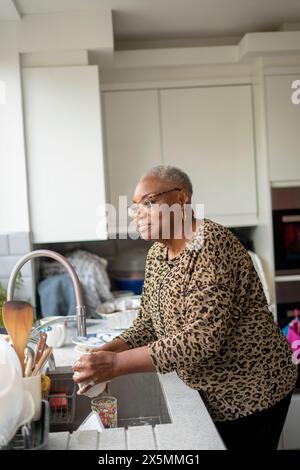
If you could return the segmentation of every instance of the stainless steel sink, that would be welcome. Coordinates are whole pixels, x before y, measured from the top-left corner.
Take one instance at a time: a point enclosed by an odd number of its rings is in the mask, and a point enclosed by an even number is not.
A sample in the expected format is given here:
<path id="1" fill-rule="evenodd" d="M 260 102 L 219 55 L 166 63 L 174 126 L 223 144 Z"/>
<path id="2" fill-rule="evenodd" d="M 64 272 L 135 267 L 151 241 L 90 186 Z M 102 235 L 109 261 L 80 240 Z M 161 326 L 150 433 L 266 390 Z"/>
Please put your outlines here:
<path id="1" fill-rule="evenodd" d="M 165 399 L 158 377 L 157 373 L 139 373 L 120 377 L 113 380 L 109 383 L 109 394 L 117 398 L 118 408 L 118 427 L 139 426 L 148 424 L 154 426 L 157 424 L 171 423 Z M 60 432 L 65 431 L 72 432 L 76 430 L 91 411 L 91 401 L 88 397 L 78 396 L 75 390 L 71 393 L 70 388 L 71 386 L 73 391 L 72 372 L 70 368 L 57 368 L 54 374 L 51 374 L 53 384 L 56 381 L 61 384 L 60 390 L 63 391 L 63 384 L 67 384 L 66 390 L 68 397 L 68 408 L 60 417 L 58 412 L 53 415 L 54 422 L 50 425 L 50 432 Z M 62 419 L 55 419 L 58 417 Z"/>

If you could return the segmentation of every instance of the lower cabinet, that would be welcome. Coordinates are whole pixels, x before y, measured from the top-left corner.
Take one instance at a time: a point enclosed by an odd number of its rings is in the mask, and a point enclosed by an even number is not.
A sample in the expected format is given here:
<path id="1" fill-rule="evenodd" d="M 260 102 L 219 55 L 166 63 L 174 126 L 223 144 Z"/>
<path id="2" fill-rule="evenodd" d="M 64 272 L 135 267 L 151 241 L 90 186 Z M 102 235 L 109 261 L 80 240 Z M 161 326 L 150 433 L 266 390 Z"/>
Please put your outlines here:
<path id="1" fill-rule="evenodd" d="M 293 394 L 291 402 L 286 420 L 283 430 L 281 438 L 281 446 L 278 447 L 285 450 L 292 449 L 300 449 L 300 391 Z"/>

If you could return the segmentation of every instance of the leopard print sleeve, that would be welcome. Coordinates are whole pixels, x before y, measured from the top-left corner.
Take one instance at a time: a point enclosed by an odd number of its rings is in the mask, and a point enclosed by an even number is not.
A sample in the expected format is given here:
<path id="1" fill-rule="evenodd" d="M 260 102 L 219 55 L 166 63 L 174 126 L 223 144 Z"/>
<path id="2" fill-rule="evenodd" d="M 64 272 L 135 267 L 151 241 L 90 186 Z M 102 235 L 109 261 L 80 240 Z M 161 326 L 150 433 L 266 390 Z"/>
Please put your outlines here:
<path id="1" fill-rule="evenodd" d="M 144 346 L 158 339 L 153 328 L 152 319 L 150 315 L 149 302 L 149 297 L 150 293 L 148 284 L 150 275 L 151 253 L 152 249 L 151 247 L 148 252 L 147 257 L 145 271 L 145 276 L 142 294 L 141 299 L 141 303 L 138 316 L 127 330 L 117 337 L 124 340 L 130 348 L 134 348 Z"/>
<path id="2" fill-rule="evenodd" d="M 191 278 L 184 292 L 185 298 L 183 315 L 185 320 L 182 330 L 173 335 L 164 337 L 148 345 L 149 352 L 156 370 L 161 373 L 165 373 L 186 368 L 209 359 L 219 353 L 220 350 L 229 330 L 233 326 L 234 320 L 232 313 L 234 293 L 232 274 L 229 260 L 230 246 L 232 242 L 228 237 L 217 237 L 213 234 L 206 234 L 204 244 L 197 254 Z"/>

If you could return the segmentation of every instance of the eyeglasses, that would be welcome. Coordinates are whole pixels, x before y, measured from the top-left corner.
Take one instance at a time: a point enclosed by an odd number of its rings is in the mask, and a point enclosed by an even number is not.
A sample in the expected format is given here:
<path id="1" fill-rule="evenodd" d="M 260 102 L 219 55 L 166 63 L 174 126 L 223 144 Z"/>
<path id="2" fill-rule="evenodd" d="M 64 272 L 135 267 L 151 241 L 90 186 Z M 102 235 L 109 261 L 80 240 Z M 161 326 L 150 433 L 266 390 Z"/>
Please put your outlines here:
<path id="1" fill-rule="evenodd" d="M 137 204 L 135 203 L 128 207 L 128 215 L 133 218 L 135 217 L 140 206 L 141 208 L 145 210 L 151 209 L 153 204 L 155 204 L 156 201 L 158 197 L 171 192 L 175 191 L 179 191 L 183 190 L 179 188 L 174 188 L 169 190 L 157 193 L 153 193 L 150 197 L 144 199 L 141 203 Z"/>

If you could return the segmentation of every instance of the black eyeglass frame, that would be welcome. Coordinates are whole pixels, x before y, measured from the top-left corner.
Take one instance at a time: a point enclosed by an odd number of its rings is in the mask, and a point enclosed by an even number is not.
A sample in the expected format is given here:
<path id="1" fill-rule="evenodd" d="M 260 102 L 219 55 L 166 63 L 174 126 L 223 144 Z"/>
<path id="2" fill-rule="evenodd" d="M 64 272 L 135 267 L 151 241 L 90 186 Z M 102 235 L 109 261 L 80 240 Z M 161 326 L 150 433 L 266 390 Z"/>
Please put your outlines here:
<path id="1" fill-rule="evenodd" d="M 136 211 L 140 205 L 144 206 L 144 208 L 149 209 L 153 206 L 151 205 L 155 203 L 151 201 L 151 199 L 174 191 L 182 191 L 182 188 L 174 188 L 169 190 L 157 193 L 152 193 L 149 197 L 145 196 L 144 202 L 138 203 L 140 204 L 135 203 L 128 207 L 128 212 L 129 216 L 134 217 L 136 212 Z"/>

